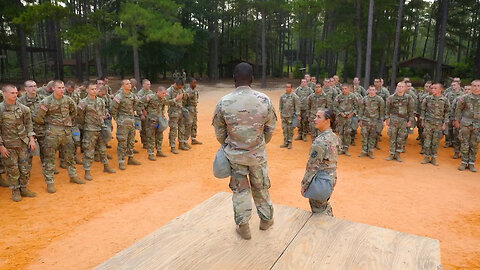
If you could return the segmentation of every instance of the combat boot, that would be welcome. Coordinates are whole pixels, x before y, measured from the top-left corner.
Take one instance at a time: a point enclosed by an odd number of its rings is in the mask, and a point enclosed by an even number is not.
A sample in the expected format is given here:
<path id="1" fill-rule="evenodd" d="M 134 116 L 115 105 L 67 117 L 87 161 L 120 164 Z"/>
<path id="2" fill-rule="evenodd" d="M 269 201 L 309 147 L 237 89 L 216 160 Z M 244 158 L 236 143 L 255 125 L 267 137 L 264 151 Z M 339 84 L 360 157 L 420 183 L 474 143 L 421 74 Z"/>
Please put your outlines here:
<path id="1" fill-rule="evenodd" d="M 124 162 L 119 162 L 119 169 L 122 170 L 126 170 L 126 167 Z"/>
<path id="2" fill-rule="evenodd" d="M 171 152 L 174 154 L 178 154 L 179 153 L 177 149 L 175 147 L 171 147 Z"/>
<path id="3" fill-rule="evenodd" d="M 203 143 L 195 139 L 192 139 L 191 142 L 192 145 L 199 145 L 203 144 Z"/>
<path id="4" fill-rule="evenodd" d="M 106 145 L 107 150 L 108 149 L 111 149 L 113 147 L 110 145 Z"/>
<path id="5" fill-rule="evenodd" d="M 108 153 L 107 155 L 107 159 L 111 160 L 112 159 L 114 158 L 110 155 Z"/>
<path id="6" fill-rule="evenodd" d="M 90 173 L 90 170 L 85 170 L 84 179 L 89 181 L 93 180 L 93 178 Z"/>
<path id="7" fill-rule="evenodd" d="M 184 151 L 188 151 L 189 149 L 184 146 L 184 143 L 179 143 L 179 149 Z"/>
<path id="8" fill-rule="evenodd" d="M 156 159 L 155 155 L 151 154 L 149 154 L 148 157 L 148 159 L 152 161 L 156 161 Z"/>
<path id="9" fill-rule="evenodd" d="M 451 147 L 451 143 L 447 143 L 449 142 L 445 143 L 446 144 L 442 147 L 447 148 Z"/>
<path id="10" fill-rule="evenodd" d="M 141 162 L 140 162 L 136 160 L 132 157 L 129 157 L 128 159 L 128 163 L 126 164 L 131 165 L 141 165 Z"/>
<path id="11" fill-rule="evenodd" d="M 458 159 L 459 157 L 459 152 L 455 152 L 452 158 L 454 159 Z"/>
<path id="12" fill-rule="evenodd" d="M 251 234 L 250 230 L 249 225 L 247 222 L 246 224 L 242 224 L 237 226 L 236 230 L 239 235 L 244 239 L 247 240 L 251 239 Z"/>
<path id="13" fill-rule="evenodd" d="M 47 183 L 47 192 L 50 193 L 55 193 L 56 191 L 56 187 L 55 189 L 54 183 Z"/>
<path id="14" fill-rule="evenodd" d="M 386 158 L 387 161 L 391 161 L 395 159 L 394 155 L 392 154 L 390 154 L 389 157 Z"/>
<path id="15" fill-rule="evenodd" d="M 460 166 L 459 165 L 458 170 L 463 171 L 466 169 L 467 165 L 466 163 L 462 162 Z"/>
<path id="16" fill-rule="evenodd" d="M 110 164 L 104 164 L 104 168 L 103 172 L 110 173 L 116 173 L 116 171 L 112 168 L 108 165 Z"/>
<path id="17" fill-rule="evenodd" d="M 375 149 L 380 150 L 381 150 L 381 149 L 378 144 L 378 143 L 375 145 Z"/>
<path id="18" fill-rule="evenodd" d="M 184 145 L 185 149 L 186 147 L 188 151 L 189 150 L 193 147 L 191 146 L 187 143 L 185 141 Z"/>
<path id="19" fill-rule="evenodd" d="M 288 143 L 283 143 L 285 144 L 280 145 L 280 148 L 287 148 L 288 147 Z"/>
<path id="20" fill-rule="evenodd" d="M 369 152 L 368 155 L 369 158 L 374 159 L 374 157 L 373 152 Z"/>
<path id="21" fill-rule="evenodd" d="M 302 135 L 301 134 L 297 134 L 299 135 L 294 139 L 297 140 L 302 140 Z"/>
<path id="22" fill-rule="evenodd" d="M 395 159 L 399 162 L 400 162 L 404 161 L 400 158 L 400 153 L 397 152 L 395 155 Z"/>
<path id="23" fill-rule="evenodd" d="M 18 202 L 22 200 L 21 193 L 20 194 L 20 189 L 16 188 L 18 189 L 13 189 L 12 192 L 12 200 L 16 202 Z"/>
<path id="24" fill-rule="evenodd" d="M 159 157 L 167 157 L 167 155 L 166 155 L 161 151 L 157 151 L 156 156 Z"/>
<path id="25" fill-rule="evenodd" d="M 60 162 L 60 168 L 65 169 L 67 169 L 67 164 L 66 166 L 65 162 Z"/>
<path id="26" fill-rule="evenodd" d="M 366 157 L 367 155 L 367 153 L 362 151 L 358 157 Z"/>
<path id="27" fill-rule="evenodd" d="M 95 154 L 94 157 L 94 161 L 96 162 L 100 162 L 100 156 L 97 154 Z M 107 156 L 108 158 L 108 155 Z"/>
<path id="28" fill-rule="evenodd" d="M 0 175 L 0 187 L 9 187 L 9 185 L 5 179 L 3 178 L 1 174 Z"/>
<path id="29" fill-rule="evenodd" d="M 292 149 L 292 144 L 293 143 L 289 142 L 287 148 L 288 149 Z"/>
<path id="30" fill-rule="evenodd" d="M 430 160 L 428 156 L 425 156 L 423 160 L 422 159 L 421 164 L 426 164 L 430 163 Z"/>
<path id="31" fill-rule="evenodd" d="M 260 222 L 259 229 L 262 230 L 266 230 L 270 228 L 274 223 L 273 217 L 271 220 L 265 220 L 261 219 Z"/>
<path id="32" fill-rule="evenodd" d="M 20 188 L 20 193 L 22 197 L 36 197 L 36 193 L 31 191 L 26 187 L 22 187 L 24 188 Z"/>
<path id="33" fill-rule="evenodd" d="M 475 164 L 471 163 L 467 166 L 469 166 L 469 170 L 472 172 L 477 172 L 477 170 L 474 165 Z"/>
<path id="34" fill-rule="evenodd" d="M 70 177 L 70 183 L 83 184 L 87 183 L 86 182 L 78 177 L 79 176 L 73 176 L 75 177 Z"/>
<path id="35" fill-rule="evenodd" d="M 436 157 L 432 157 L 430 163 L 435 166 L 438 166 L 439 165 L 436 159 Z"/>
<path id="36" fill-rule="evenodd" d="M 138 154 L 140 152 L 137 150 L 133 149 L 133 152 L 134 154 Z"/>
<path id="37" fill-rule="evenodd" d="M 304 142 L 307 142 L 307 135 L 303 134 L 305 135 L 302 135 L 302 138 Z"/>
<path id="38" fill-rule="evenodd" d="M 75 156 L 75 160 L 76 164 L 82 165 L 83 163 L 81 159 L 77 156 Z"/>
<path id="39" fill-rule="evenodd" d="M 351 156 L 349 152 L 348 153 L 348 148 L 347 148 L 343 151 L 346 156 Z"/>

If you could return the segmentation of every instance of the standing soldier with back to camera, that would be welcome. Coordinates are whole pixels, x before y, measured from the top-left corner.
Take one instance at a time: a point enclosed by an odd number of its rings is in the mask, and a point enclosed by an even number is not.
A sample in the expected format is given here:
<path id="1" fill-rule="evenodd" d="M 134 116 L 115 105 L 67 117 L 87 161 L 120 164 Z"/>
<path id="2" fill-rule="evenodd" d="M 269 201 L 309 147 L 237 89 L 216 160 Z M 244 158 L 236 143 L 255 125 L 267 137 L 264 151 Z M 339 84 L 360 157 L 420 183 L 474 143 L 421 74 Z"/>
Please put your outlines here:
<path id="1" fill-rule="evenodd" d="M 169 119 L 168 123 L 169 127 L 169 142 L 172 154 L 178 154 L 178 150 L 176 148 L 176 141 L 178 137 L 179 143 L 179 150 L 189 150 L 188 145 L 184 140 L 185 133 L 184 126 L 182 118 L 183 117 L 182 110 L 184 98 L 183 86 L 183 82 L 181 79 L 177 79 L 174 84 L 170 86 L 167 90 L 167 94 L 168 112 Z"/>
<path id="2" fill-rule="evenodd" d="M 361 128 L 362 140 L 362 149 L 361 153 L 358 157 L 363 157 L 367 156 L 373 159 L 373 150 L 377 141 L 378 134 L 377 131 L 377 126 L 379 122 L 383 123 L 385 115 L 385 105 L 384 101 L 380 96 L 376 95 L 376 90 L 375 86 L 371 85 L 368 88 L 368 94 L 364 98 L 360 100 L 359 111 L 359 124 Z"/>
<path id="3" fill-rule="evenodd" d="M 355 94 L 351 93 L 351 86 L 347 84 L 342 84 L 342 94 L 339 94 L 335 99 L 333 105 L 336 115 L 336 127 L 338 135 L 341 140 L 341 145 L 340 149 L 339 154 L 344 154 L 350 157 L 349 148 L 351 141 L 352 117 L 357 113 L 358 109 L 358 100 Z"/>
<path id="4" fill-rule="evenodd" d="M 288 82 L 285 86 L 285 93 L 280 97 L 279 108 L 281 118 L 282 122 L 282 126 L 284 142 L 280 147 L 285 148 L 292 149 L 292 141 L 294 132 L 293 121 L 293 117 L 297 117 L 299 123 L 301 119 L 300 112 L 300 101 L 298 97 L 292 90 L 292 84 Z"/>
<path id="5" fill-rule="evenodd" d="M 298 137 L 294 140 L 301 140 L 306 141 L 307 139 L 307 134 L 309 129 L 308 127 L 309 123 L 308 121 L 307 100 L 308 96 L 310 96 L 313 92 L 313 90 L 307 85 L 307 81 L 306 79 L 302 79 L 301 81 L 301 85 L 295 90 L 295 94 L 299 97 L 300 103 L 300 113 L 301 119 L 299 123 L 298 132 Z"/>

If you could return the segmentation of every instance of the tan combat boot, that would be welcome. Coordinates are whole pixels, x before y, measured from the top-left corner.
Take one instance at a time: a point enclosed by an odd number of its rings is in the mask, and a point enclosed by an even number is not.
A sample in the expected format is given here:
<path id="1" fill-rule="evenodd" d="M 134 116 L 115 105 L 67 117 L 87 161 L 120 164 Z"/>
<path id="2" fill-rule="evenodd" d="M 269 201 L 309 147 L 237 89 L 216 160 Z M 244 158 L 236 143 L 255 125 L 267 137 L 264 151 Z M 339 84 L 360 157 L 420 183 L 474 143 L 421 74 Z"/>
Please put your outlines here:
<path id="1" fill-rule="evenodd" d="M 191 144 L 194 145 L 199 145 L 203 144 L 203 143 L 195 139 L 192 139 Z"/>
<path id="2" fill-rule="evenodd" d="M 136 154 L 140 152 L 134 149 L 133 150 L 134 155 L 135 154 Z"/>
<path id="3" fill-rule="evenodd" d="M 455 152 L 452 158 L 454 159 L 458 159 L 459 157 L 459 152 Z"/>
<path id="4" fill-rule="evenodd" d="M 462 162 L 460 166 L 459 165 L 458 170 L 463 171 L 466 169 L 467 165 L 466 163 Z"/>
<path id="5" fill-rule="evenodd" d="M 367 155 L 367 153 L 362 151 L 360 154 L 360 155 L 357 156 L 359 157 L 366 157 Z"/>
<path id="6" fill-rule="evenodd" d="M 428 156 L 425 156 L 423 160 L 422 159 L 421 164 L 426 164 L 430 163 L 430 160 Z"/>
<path id="7" fill-rule="evenodd" d="M 400 153 L 397 152 L 394 157 L 395 157 L 395 158 L 398 162 L 402 162 L 403 161 L 400 157 Z"/>
<path id="8" fill-rule="evenodd" d="M 292 142 L 289 142 L 287 148 L 288 149 L 292 149 Z"/>
<path id="9" fill-rule="evenodd" d="M 31 191 L 26 187 L 22 187 L 24 188 L 20 188 L 20 193 L 22 197 L 36 197 L 36 193 Z"/>
<path id="10" fill-rule="evenodd" d="M 127 164 L 130 165 L 141 165 L 141 162 L 140 162 L 136 160 L 132 157 L 129 157 L 128 160 Z"/>
<path id="11" fill-rule="evenodd" d="M 110 173 L 116 173 L 116 171 L 112 168 L 108 165 L 110 164 L 104 164 L 104 168 L 103 172 Z"/>
<path id="12" fill-rule="evenodd" d="M 188 151 L 189 150 L 185 145 L 184 143 L 179 143 L 179 149 L 184 151 Z"/>
<path id="13" fill-rule="evenodd" d="M 436 157 L 432 157 L 430 163 L 435 166 L 438 166 L 439 165 L 436 159 Z"/>
<path id="14" fill-rule="evenodd" d="M 119 162 L 119 169 L 122 170 L 126 170 L 125 162 Z"/>
<path id="15" fill-rule="evenodd" d="M 274 220 L 273 219 L 269 220 L 265 220 L 261 219 L 260 222 L 259 229 L 262 230 L 266 230 L 270 228 L 274 223 Z"/>
<path id="16" fill-rule="evenodd" d="M 474 165 L 475 164 L 471 163 L 468 165 L 470 171 L 473 172 L 477 172 L 477 170 Z"/>
<path id="17" fill-rule="evenodd" d="M 112 158 L 113 160 L 113 156 L 112 156 L 108 154 L 107 155 L 107 159 L 111 160 Z"/>
<path id="18" fill-rule="evenodd" d="M 84 179 L 89 181 L 93 180 L 93 178 L 90 173 L 90 170 L 85 170 Z"/>
<path id="19" fill-rule="evenodd" d="M 171 147 L 171 152 L 174 154 L 178 154 L 179 153 L 177 149 L 175 147 Z"/>
<path id="20" fill-rule="evenodd" d="M 348 150 L 348 148 L 345 148 L 347 149 L 343 149 L 345 150 L 343 151 L 346 156 L 351 156 Z"/>
<path id="21" fill-rule="evenodd" d="M 368 154 L 368 157 L 372 159 L 374 159 L 374 156 L 372 151 L 371 150 Z"/>
<path id="22" fill-rule="evenodd" d="M 159 157 L 167 157 L 167 155 L 166 155 L 161 151 L 157 151 L 156 156 Z"/>
<path id="23" fill-rule="evenodd" d="M 288 147 L 288 143 L 283 143 L 285 144 L 280 145 L 280 148 L 287 148 Z"/>
<path id="24" fill-rule="evenodd" d="M 244 239 L 247 240 L 251 239 L 251 234 L 250 230 L 249 225 L 247 222 L 246 224 L 242 224 L 237 226 L 236 230 L 239 235 Z"/>
<path id="25" fill-rule="evenodd" d="M 0 187 L 9 187 L 9 185 L 6 180 L 2 177 L 2 174 L 0 174 Z"/>
<path id="26" fill-rule="evenodd" d="M 70 182 L 72 183 L 81 184 L 85 184 L 86 182 L 78 177 L 79 176 L 73 176 L 75 177 L 70 177 Z"/>
<path id="27" fill-rule="evenodd" d="M 390 154 L 389 157 L 386 158 L 387 161 L 391 161 L 395 159 L 394 155 L 392 154 Z"/>
<path id="28" fill-rule="evenodd" d="M 149 154 L 148 157 L 148 159 L 152 161 L 156 161 L 156 159 L 155 155 L 151 154 Z"/>
<path id="29" fill-rule="evenodd" d="M 21 193 L 20 194 L 20 189 L 16 188 L 18 189 L 13 189 L 12 192 L 12 200 L 16 202 L 18 202 L 22 200 Z"/>
<path id="30" fill-rule="evenodd" d="M 55 193 L 56 191 L 56 187 L 55 189 L 54 183 L 47 183 L 47 192 L 50 193 Z"/>
<path id="31" fill-rule="evenodd" d="M 189 150 L 193 147 L 191 146 L 187 143 L 185 141 L 184 146 L 184 147 L 188 149 Z"/>

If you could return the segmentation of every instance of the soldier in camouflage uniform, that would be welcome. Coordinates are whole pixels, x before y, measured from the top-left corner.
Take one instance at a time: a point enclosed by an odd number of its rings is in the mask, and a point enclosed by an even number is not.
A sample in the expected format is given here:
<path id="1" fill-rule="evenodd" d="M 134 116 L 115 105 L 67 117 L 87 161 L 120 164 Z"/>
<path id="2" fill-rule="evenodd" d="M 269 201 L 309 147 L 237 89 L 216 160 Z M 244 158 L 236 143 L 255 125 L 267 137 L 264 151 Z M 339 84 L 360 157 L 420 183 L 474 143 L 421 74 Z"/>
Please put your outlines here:
<path id="1" fill-rule="evenodd" d="M 308 188 L 313 178 L 318 171 L 324 171 L 330 176 L 333 183 L 332 189 L 335 187 L 337 179 L 337 175 L 336 171 L 338 156 L 337 150 L 339 146 L 339 139 L 331 129 L 332 122 L 334 121 L 332 110 L 321 110 L 316 113 L 315 124 L 315 128 L 319 129 L 320 133 L 315 139 L 312 144 L 309 157 L 306 168 L 305 174 L 301 183 L 301 194 L 303 195 Z M 313 213 L 323 214 L 333 216 L 333 210 L 328 200 L 324 201 L 309 199 L 310 206 Z"/>
<path id="2" fill-rule="evenodd" d="M 176 142 L 177 136 L 179 141 L 179 149 L 184 150 L 189 150 L 188 143 L 184 139 L 185 135 L 184 125 L 182 120 L 183 116 L 182 110 L 184 98 L 183 85 L 182 79 L 177 79 L 174 84 L 167 89 L 167 95 L 166 97 L 168 106 L 169 126 L 169 143 L 172 153 L 178 154 L 178 150 L 176 148 Z"/>
<path id="3" fill-rule="evenodd" d="M 185 140 L 187 143 L 191 136 L 191 145 L 199 145 L 203 143 L 196 139 L 197 133 L 197 120 L 198 122 L 197 116 L 198 112 L 197 111 L 197 106 L 199 97 L 199 93 L 197 87 L 197 80 L 191 78 L 188 83 L 189 84 L 185 91 L 185 95 L 184 110 L 187 116 L 184 121 L 185 127 Z"/>
<path id="4" fill-rule="evenodd" d="M 83 168 L 85 172 L 84 179 L 87 180 L 94 180 L 90 173 L 95 151 L 97 150 L 101 161 L 104 166 L 104 172 L 111 173 L 115 173 L 115 170 L 109 166 L 106 151 L 106 145 L 101 136 L 101 129 L 107 116 L 104 101 L 96 96 L 97 88 L 96 90 L 96 84 L 91 83 L 87 89 L 88 96 L 80 101 L 77 107 L 77 121 L 82 127 L 83 138 L 82 139 L 82 147 L 84 152 L 83 157 Z"/>
<path id="5" fill-rule="evenodd" d="M 420 117 L 424 130 L 423 134 L 425 139 L 423 148 L 425 156 L 421 163 L 424 164 L 430 163 L 433 165 L 438 166 L 437 160 L 438 146 L 439 142 L 442 137 L 449 119 L 449 102 L 447 98 L 442 95 L 443 86 L 439 83 L 432 84 L 432 95 L 428 96 L 423 100 L 421 108 Z"/>
<path id="6" fill-rule="evenodd" d="M 108 76 L 103 76 L 102 78 L 107 91 L 107 94 L 109 98 L 113 97 L 113 93 L 114 95 L 112 88 L 108 85 L 109 81 L 109 80 Z M 98 87 L 97 89 L 99 89 Z"/>
<path id="7" fill-rule="evenodd" d="M 307 99 L 307 108 L 310 125 L 310 130 L 312 141 L 318 136 L 319 130 L 315 128 L 314 120 L 318 111 L 322 109 L 332 109 L 332 99 L 329 95 L 325 94 L 322 90 L 322 86 L 320 84 L 316 84 L 315 88 L 315 92 L 310 95 Z"/>
<path id="8" fill-rule="evenodd" d="M 429 81 L 425 83 L 424 88 L 418 95 L 417 109 L 417 113 L 421 111 L 421 105 L 425 97 L 426 97 L 431 94 L 431 87 L 432 83 Z M 420 122 L 421 121 L 417 121 L 418 136 L 416 140 L 419 140 L 420 142 L 421 148 L 422 146 L 421 154 L 423 154 L 423 144 L 424 140 L 423 135 L 423 128 Z M 419 119 L 419 114 L 418 117 Z"/>
<path id="9" fill-rule="evenodd" d="M 131 88 L 131 92 L 136 95 L 137 95 L 138 91 L 137 87 L 136 87 L 138 83 L 136 79 L 135 78 L 131 78 L 130 81 L 132 87 Z"/>
<path id="10" fill-rule="evenodd" d="M 351 142 L 351 138 L 352 118 L 358 111 L 358 100 L 355 94 L 351 93 L 351 85 L 345 84 L 342 87 L 342 94 L 338 95 L 335 99 L 333 105 L 336 115 L 336 127 L 338 135 L 341 140 L 340 154 L 344 154 L 347 156 L 351 156 L 348 150 Z"/>
<path id="11" fill-rule="evenodd" d="M 300 112 L 300 101 L 297 95 L 292 92 L 292 84 L 287 82 L 285 92 L 280 98 L 279 105 L 279 109 L 281 117 L 284 142 L 280 147 L 283 148 L 287 147 L 288 149 L 292 149 L 292 140 L 294 132 L 293 122 L 293 118 L 296 117 L 299 123 L 301 119 Z"/>
<path id="12" fill-rule="evenodd" d="M 418 100 L 418 96 L 416 92 L 415 88 L 412 87 L 412 84 L 407 77 L 408 80 L 404 82 L 407 84 L 407 89 L 406 94 L 410 95 L 414 100 L 414 116 L 412 124 L 408 129 L 407 127 L 407 136 L 408 138 L 408 134 L 413 134 L 414 127 L 417 126 L 417 122 L 415 117 L 418 115 L 419 118 L 420 111 L 416 109 L 419 108 Z M 406 152 L 404 148 L 402 152 Z"/>
<path id="13" fill-rule="evenodd" d="M 336 96 L 337 96 L 340 94 L 335 87 L 332 87 L 332 85 L 330 82 L 330 78 L 325 78 L 324 81 L 324 85 L 322 89 L 322 93 L 323 92 L 328 95 L 331 96 L 332 100 L 332 105 Z"/>
<path id="14" fill-rule="evenodd" d="M 454 126 L 460 130 L 460 134 L 461 146 L 460 150 L 462 162 L 458 169 L 462 171 L 468 167 L 470 171 L 475 172 L 477 171 L 474 165 L 476 160 L 476 156 L 478 151 L 478 144 L 480 141 L 480 80 L 474 80 L 471 84 L 471 93 L 461 96 L 457 101 Z"/>
<path id="15" fill-rule="evenodd" d="M 64 149 L 64 156 L 68 174 L 70 178 L 70 182 L 80 184 L 85 184 L 85 181 L 78 178 L 74 162 L 73 154 L 74 144 L 72 136 L 72 130 L 73 120 L 76 116 L 76 107 L 74 101 L 70 98 L 64 95 L 65 87 L 63 81 L 55 81 L 52 94 L 41 101 L 40 106 L 33 119 L 38 125 L 45 125 L 44 156 L 45 161 L 43 170 L 46 183 L 47 183 L 47 192 L 52 193 L 56 192 L 54 184 L 54 174 L 56 161 L 55 156 L 56 151 L 60 149 Z"/>
<path id="16" fill-rule="evenodd" d="M 362 97 L 366 96 L 367 94 L 366 90 L 365 89 L 361 84 L 360 86 L 360 79 L 358 77 L 354 77 L 353 82 L 353 89 L 354 93 L 356 93 Z"/>
<path id="17" fill-rule="evenodd" d="M 298 137 L 294 140 L 302 140 L 302 138 L 305 142 L 307 139 L 306 135 L 308 132 L 308 121 L 307 100 L 308 96 L 312 94 L 313 93 L 312 89 L 309 88 L 307 84 L 307 80 L 306 79 L 302 79 L 301 81 L 301 85 L 295 90 L 295 94 L 299 97 L 300 103 L 300 113 L 301 119 L 299 123 L 298 132 Z"/>
<path id="18" fill-rule="evenodd" d="M 126 169 L 124 157 L 129 156 L 127 165 L 141 165 L 141 163 L 134 159 L 133 152 L 135 136 L 135 122 L 134 117 L 138 104 L 138 99 L 136 95 L 130 91 L 132 86 L 130 80 L 123 80 L 121 90 L 117 92 L 112 102 L 110 109 L 110 113 L 117 123 L 116 137 L 118 142 L 117 147 L 117 157 L 119 164 L 119 169 L 124 170 Z"/>
<path id="19" fill-rule="evenodd" d="M 105 104 L 105 109 L 106 117 L 102 126 L 102 137 L 101 135 L 102 140 L 105 145 L 106 148 L 112 148 L 108 144 L 112 137 L 111 134 L 113 130 L 112 119 L 110 112 L 110 110 L 112 99 L 107 95 L 108 90 L 106 86 L 105 85 L 98 88 L 97 89 L 97 97 L 101 99 Z M 98 149 L 95 149 L 94 161 L 100 162 L 100 157 L 98 151 Z M 113 157 L 107 153 L 107 159 L 113 159 Z"/>
<path id="20" fill-rule="evenodd" d="M 359 119 L 357 114 L 355 114 L 352 118 L 351 124 L 352 122 L 351 131 L 351 145 L 354 146 L 356 145 L 355 142 L 357 132 L 359 125 Z M 359 102 L 363 97 L 359 92 L 355 90 L 355 86 L 351 86 L 353 87 L 350 87 L 350 92 L 354 94 L 357 99 L 357 103 L 359 103 Z"/>
<path id="21" fill-rule="evenodd" d="M 82 164 L 82 160 L 80 158 L 77 153 L 77 148 L 81 148 L 81 144 L 82 144 L 81 140 L 82 136 L 81 132 L 82 128 L 78 124 L 74 118 L 73 120 L 72 133 L 75 145 L 73 150 L 75 163 L 78 164 Z M 80 101 L 80 95 L 79 93 L 75 91 L 75 83 L 71 81 L 68 81 L 65 85 L 65 93 L 64 95 L 69 97 L 74 101 L 76 106 L 77 106 Z M 60 165 L 62 168 L 66 168 L 65 163 L 64 165 L 64 160 L 62 151 L 61 150 L 59 154 L 60 160 Z"/>
<path id="22" fill-rule="evenodd" d="M 137 97 L 140 99 L 144 96 L 155 93 L 150 89 L 151 87 L 151 83 L 148 79 L 144 79 L 142 82 L 142 89 L 139 90 L 137 94 Z M 147 138 L 145 137 L 146 135 L 146 119 L 141 118 L 141 129 L 140 133 L 141 143 L 143 144 L 143 148 L 146 149 L 147 149 Z"/>
<path id="23" fill-rule="evenodd" d="M 399 82 L 396 89 L 396 93 L 387 98 L 386 103 L 386 123 L 389 127 L 388 130 L 390 149 L 389 148 L 390 155 L 385 159 L 389 161 L 396 159 L 399 162 L 403 162 L 399 155 L 403 151 L 407 136 L 407 128 L 410 127 L 413 121 L 414 113 L 414 101 L 412 97 L 405 93 L 407 89 L 407 85 L 403 82 Z"/>
<path id="24" fill-rule="evenodd" d="M 386 100 L 390 95 L 389 91 L 384 87 L 383 86 L 383 79 L 381 78 L 375 78 L 374 81 L 374 85 L 376 89 L 376 94 L 379 96 L 386 102 Z M 382 136 L 382 131 L 384 126 L 383 122 L 380 122 L 380 120 L 377 124 L 377 131 L 378 135 L 377 138 L 377 142 L 375 148 L 379 150 L 380 148 L 378 145 L 378 141 L 380 141 L 380 137 Z"/>
<path id="25" fill-rule="evenodd" d="M 20 201 L 24 197 L 34 197 L 37 195 L 27 188 L 31 168 L 29 151 L 33 151 L 36 147 L 30 109 L 17 101 L 18 92 L 15 86 L 11 85 L 5 85 L 2 89 L 4 100 L 0 105 L 0 153 L 4 161 L 7 181 L 12 192 L 12 200 L 16 202 Z"/>
<path id="26" fill-rule="evenodd" d="M 452 90 L 446 96 L 449 101 L 450 106 L 449 119 L 447 126 L 446 142 L 448 141 L 450 142 L 450 146 L 446 143 L 444 147 L 453 146 L 454 150 L 454 154 L 453 158 L 458 160 L 460 149 L 460 141 L 459 130 L 452 124 L 455 119 L 455 114 L 456 102 L 461 95 L 465 94 L 461 90 L 460 85 L 456 82 L 452 82 Z"/>
<path id="27" fill-rule="evenodd" d="M 237 231 L 243 239 L 251 239 L 249 224 L 252 209 L 250 191 L 251 190 L 260 220 L 260 230 L 267 230 L 273 223 L 273 205 L 269 195 L 270 181 L 268 174 L 266 150 L 266 144 L 271 140 L 277 119 L 270 99 L 264 94 L 250 88 L 253 77 L 253 69 L 248 63 L 240 63 L 234 68 L 235 91 L 221 98 L 216 107 L 212 123 L 215 128 L 216 138 L 224 148 L 225 153 L 231 164 L 231 176 L 229 185 L 233 193 L 232 199 L 233 203 L 235 222 L 238 226 Z"/>
<path id="28" fill-rule="evenodd" d="M 443 96 L 444 94 L 445 96 L 451 92 L 453 87 L 453 83 L 458 83 L 459 87 L 461 84 L 461 79 L 458 77 L 454 77 L 451 83 L 451 86 L 444 90 L 446 91 L 443 92 Z M 460 87 L 461 91 L 464 92 L 464 89 Z"/>
<path id="29" fill-rule="evenodd" d="M 42 99 L 52 94 L 53 91 L 54 81 L 49 81 L 46 86 L 44 86 L 40 87 L 37 91 L 37 95 L 39 95 Z"/>
<path id="30" fill-rule="evenodd" d="M 371 85 L 368 89 L 368 95 L 360 100 L 359 113 L 360 124 L 361 128 L 362 140 L 362 151 L 359 157 L 369 156 L 372 160 L 374 158 L 373 154 L 373 150 L 377 141 L 378 134 L 377 131 L 377 126 L 378 122 L 383 123 L 385 115 L 385 102 L 380 96 L 376 95 L 376 88 Z"/>
<path id="31" fill-rule="evenodd" d="M 148 154 L 148 159 L 154 161 L 156 160 L 154 149 L 157 151 L 156 156 L 161 157 L 167 157 L 162 152 L 163 131 L 159 131 L 159 122 L 160 118 L 165 118 L 164 114 L 167 104 L 166 95 L 166 91 L 165 87 L 159 86 L 156 91 L 143 96 L 140 98 L 140 102 L 143 115 L 143 117 L 146 121 L 145 127 L 146 135 L 147 142 L 146 143 Z"/>

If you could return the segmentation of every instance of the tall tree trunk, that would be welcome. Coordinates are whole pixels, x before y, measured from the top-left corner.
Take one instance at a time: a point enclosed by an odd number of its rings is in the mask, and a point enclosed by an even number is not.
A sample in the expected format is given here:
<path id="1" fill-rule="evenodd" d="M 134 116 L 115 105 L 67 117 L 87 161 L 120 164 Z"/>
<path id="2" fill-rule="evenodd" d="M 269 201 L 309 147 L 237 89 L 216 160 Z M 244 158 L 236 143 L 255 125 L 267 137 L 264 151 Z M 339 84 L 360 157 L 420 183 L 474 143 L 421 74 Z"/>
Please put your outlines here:
<path id="1" fill-rule="evenodd" d="M 428 23 L 426 37 L 424 46 L 423 50 L 422 57 L 425 57 L 426 50 L 427 48 L 428 40 L 429 38 L 431 25 L 432 19 L 432 17 L 434 16 L 430 15 L 429 21 Z"/>
<path id="2" fill-rule="evenodd" d="M 414 33 L 413 42 L 412 46 L 411 57 L 414 57 L 415 55 L 417 45 L 417 41 L 419 28 L 419 23 L 418 18 L 415 23 Z"/>
<path id="3" fill-rule="evenodd" d="M 478 35 L 477 38 L 476 50 L 475 57 L 475 68 L 474 75 L 475 79 L 480 79 L 480 35 Z"/>
<path id="4" fill-rule="evenodd" d="M 76 65 L 76 75 L 77 81 L 82 82 L 83 82 L 83 78 L 82 63 L 82 55 L 81 50 L 79 50 L 75 53 Z"/>
<path id="5" fill-rule="evenodd" d="M 367 41 L 366 52 L 365 69 L 364 88 L 367 89 L 370 84 L 370 79 L 371 59 L 372 39 L 373 18 L 373 10 L 374 0 L 370 0 L 369 3 L 368 20 Z"/>
<path id="6" fill-rule="evenodd" d="M 397 73 L 398 58 L 399 52 L 399 40 L 400 38 L 402 21 L 403 13 L 404 0 L 399 0 L 399 4 L 397 17 L 396 28 L 395 36 L 394 49 L 392 64 L 392 72 L 390 86 L 390 92 L 393 93 L 395 89 Z"/>
<path id="7" fill-rule="evenodd" d="M 442 0 L 442 17 L 440 29 L 439 44 L 437 63 L 435 80 L 438 82 L 440 81 L 442 74 L 443 55 L 444 51 L 445 41 L 446 28 L 448 12 L 448 0 Z"/>
<path id="8" fill-rule="evenodd" d="M 134 76 L 138 83 L 139 81 L 140 83 L 140 78 L 139 61 L 138 48 L 135 44 L 134 46 L 132 46 L 133 53 L 134 71 Z"/>
<path id="9" fill-rule="evenodd" d="M 28 80 L 29 78 L 28 66 L 27 61 L 26 45 L 25 32 L 23 26 L 19 25 L 17 25 L 17 30 L 20 48 L 19 51 L 19 63 L 21 68 L 23 81 L 24 80 Z"/>
<path id="10" fill-rule="evenodd" d="M 362 68 L 362 47 L 361 30 L 362 32 L 361 23 L 361 4 L 360 6 L 361 1 L 360 0 L 356 0 L 356 14 L 355 18 L 356 24 L 356 36 L 355 34 L 356 40 L 356 69 L 355 76 L 359 78 L 361 78 Z"/>
<path id="11" fill-rule="evenodd" d="M 434 45 L 431 59 L 435 59 L 437 58 L 438 40 L 439 40 L 440 26 L 442 18 L 441 17 L 442 14 L 441 9 L 443 4 L 442 3 L 444 0 L 438 0 L 438 3 L 436 20 L 434 32 Z"/>
<path id="12" fill-rule="evenodd" d="M 265 19 L 266 14 L 265 10 L 265 6 L 262 7 L 262 12 L 261 17 L 262 15 L 261 24 L 261 41 L 262 61 L 262 79 L 261 86 L 262 88 L 266 88 L 266 66 L 267 62 L 266 55 L 266 35 L 265 31 L 266 17 Z M 265 0 L 262 0 L 263 4 L 265 4 Z"/>
<path id="13" fill-rule="evenodd" d="M 95 64 L 96 64 L 97 77 L 100 78 L 104 76 L 103 70 L 102 67 L 102 58 L 101 58 L 99 46 L 100 46 L 99 42 L 98 42 L 93 45 L 94 49 Z"/>
<path id="14" fill-rule="evenodd" d="M 214 25 L 214 59 L 213 64 L 214 80 L 217 81 L 218 81 L 219 77 L 219 51 L 218 53 L 219 47 L 218 27 L 218 20 L 219 19 L 215 18 Z"/>

